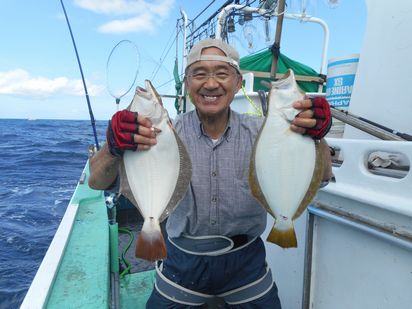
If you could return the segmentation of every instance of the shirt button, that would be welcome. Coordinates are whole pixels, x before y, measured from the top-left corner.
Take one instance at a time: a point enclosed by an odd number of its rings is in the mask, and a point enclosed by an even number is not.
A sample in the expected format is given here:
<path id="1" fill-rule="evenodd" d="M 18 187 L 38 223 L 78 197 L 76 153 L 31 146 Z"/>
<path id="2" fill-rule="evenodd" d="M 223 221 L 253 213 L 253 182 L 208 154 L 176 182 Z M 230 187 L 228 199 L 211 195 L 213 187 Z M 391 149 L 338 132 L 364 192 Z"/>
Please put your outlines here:
<path id="1" fill-rule="evenodd" d="M 215 220 L 211 220 L 211 224 L 214 225 L 216 224 L 216 221 Z"/>
<path id="2" fill-rule="evenodd" d="M 212 197 L 212 202 L 216 202 L 217 201 L 217 197 L 215 196 Z"/>
<path id="3" fill-rule="evenodd" d="M 215 177 L 216 177 L 217 173 L 214 171 L 213 173 L 212 171 L 212 176 Z"/>

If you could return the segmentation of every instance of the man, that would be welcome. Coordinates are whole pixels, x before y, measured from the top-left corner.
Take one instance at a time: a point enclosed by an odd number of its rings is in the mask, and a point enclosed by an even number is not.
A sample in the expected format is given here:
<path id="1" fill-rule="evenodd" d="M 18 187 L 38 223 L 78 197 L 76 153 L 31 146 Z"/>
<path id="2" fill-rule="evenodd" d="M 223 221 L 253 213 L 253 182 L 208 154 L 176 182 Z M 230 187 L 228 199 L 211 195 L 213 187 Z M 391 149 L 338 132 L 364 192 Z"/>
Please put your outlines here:
<path id="1" fill-rule="evenodd" d="M 148 301 L 147 308 L 192 308 L 209 301 L 213 295 L 218 295 L 234 308 L 281 308 L 276 286 L 265 261 L 265 250 L 263 242 L 259 236 L 264 232 L 266 224 L 266 212 L 251 195 L 248 184 L 248 167 L 253 144 L 262 123 L 262 118 L 238 114 L 229 108 L 236 92 L 241 88 L 242 78 L 239 72 L 239 55 L 231 46 L 219 40 L 207 39 L 195 44 L 188 55 L 186 70 L 185 85 L 195 110 L 178 116 L 174 123 L 176 130 L 186 147 L 192 160 L 193 176 L 186 195 L 169 218 L 166 225 L 168 258 L 157 269 L 156 287 Z M 128 111 L 120 111 L 113 116 L 108 128 L 107 143 L 91 160 L 90 186 L 99 189 L 106 189 L 115 182 L 122 154 L 126 148 L 144 152 L 156 143 L 156 131 L 151 130 L 151 121 Z M 307 99 L 294 103 L 295 108 L 303 110 L 290 125 L 293 131 L 320 139 L 328 132 L 331 123 L 329 106 L 324 99 L 311 100 Z M 324 181 L 331 177 L 330 159 L 325 162 Z M 329 153 L 326 143 L 322 142 L 325 153 Z"/>

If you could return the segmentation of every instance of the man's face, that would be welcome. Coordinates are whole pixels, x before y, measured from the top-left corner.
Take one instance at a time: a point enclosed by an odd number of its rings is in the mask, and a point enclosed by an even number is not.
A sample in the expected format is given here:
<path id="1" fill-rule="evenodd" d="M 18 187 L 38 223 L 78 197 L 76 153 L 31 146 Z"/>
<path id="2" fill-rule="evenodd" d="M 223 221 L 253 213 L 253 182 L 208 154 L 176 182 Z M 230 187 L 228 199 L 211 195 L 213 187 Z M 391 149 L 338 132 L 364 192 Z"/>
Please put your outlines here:
<path id="1" fill-rule="evenodd" d="M 226 112 L 236 93 L 241 88 L 242 82 L 241 77 L 233 67 L 226 62 L 218 61 L 202 61 L 194 62 L 187 70 L 185 85 L 193 103 L 196 107 L 200 116 L 214 116 Z M 211 47 L 203 50 L 201 55 L 217 55 L 226 56 L 219 48 Z M 216 77 L 209 76 L 209 74 L 215 74 Z"/>

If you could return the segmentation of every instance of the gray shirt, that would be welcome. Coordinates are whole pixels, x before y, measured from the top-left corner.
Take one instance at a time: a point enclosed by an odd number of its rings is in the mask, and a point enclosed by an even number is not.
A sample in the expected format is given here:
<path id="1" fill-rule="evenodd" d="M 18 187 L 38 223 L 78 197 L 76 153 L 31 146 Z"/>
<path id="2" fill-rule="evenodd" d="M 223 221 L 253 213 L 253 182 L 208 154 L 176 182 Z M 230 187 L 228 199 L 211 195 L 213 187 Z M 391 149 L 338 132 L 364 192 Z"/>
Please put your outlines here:
<path id="1" fill-rule="evenodd" d="M 228 125 L 222 137 L 215 144 L 204 132 L 196 110 L 177 116 L 174 124 L 179 135 L 186 147 L 191 159 L 193 172 L 190 185 L 185 196 L 169 218 L 166 226 L 169 237 L 179 237 L 182 233 L 194 236 L 215 235 L 231 236 L 241 234 L 246 234 L 254 237 L 262 234 L 266 225 L 266 211 L 258 203 L 251 194 L 248 182 L 249 165 L 252 148 L 259 129 L 262 123 L 262 118 L 241 114 L 231 111 Z"/>

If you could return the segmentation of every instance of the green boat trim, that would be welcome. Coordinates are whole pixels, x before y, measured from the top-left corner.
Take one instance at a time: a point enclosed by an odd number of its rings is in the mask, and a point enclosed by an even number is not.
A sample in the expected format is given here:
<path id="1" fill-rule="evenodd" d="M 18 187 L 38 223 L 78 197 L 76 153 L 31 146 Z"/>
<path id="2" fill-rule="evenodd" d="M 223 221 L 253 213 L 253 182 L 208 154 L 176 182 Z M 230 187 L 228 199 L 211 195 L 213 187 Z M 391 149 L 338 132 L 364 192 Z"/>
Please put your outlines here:
<path id="1" fill-rule="evenodd" d="M 110 235 L 110 228 L 104 195 L 103 191 L 93 190 L 88 186 L 87 181 L 89 174 L 88 162 L 85 167 L 81 178 L 70 201 L 59 227 L 41 264 L 20 308 L 109 308 L 113 302 L 118 302 L 122 308 L 144 308 L 147 300 L 153 288 L 154 280 L 154 270 L 123 275 L 116 284 L 119 290 L 120 300 L 112 299 L 114 283 L 111 283 L 111 278 L 119 278 L 119 266 L 115 271 L 115 276 L 111 275 L 111 263 L 110 258 L 112 251 L 118 252 L 117 248 L 111 248 Z M 116 227 L 114 238 L 118 239 Z M 118 257 L 114 257 L 114 261 L 118 262 Z"/>

